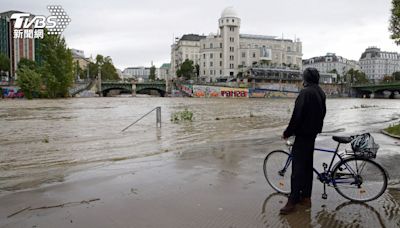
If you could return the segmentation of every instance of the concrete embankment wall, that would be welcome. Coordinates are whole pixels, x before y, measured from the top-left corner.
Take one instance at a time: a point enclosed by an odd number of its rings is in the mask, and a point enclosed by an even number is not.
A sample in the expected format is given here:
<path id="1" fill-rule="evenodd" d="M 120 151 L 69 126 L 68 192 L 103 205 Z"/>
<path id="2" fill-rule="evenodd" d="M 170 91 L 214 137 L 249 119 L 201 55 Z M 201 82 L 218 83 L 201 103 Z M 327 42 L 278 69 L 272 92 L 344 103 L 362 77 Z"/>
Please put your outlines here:
<path id="1" fill-rule="evenodd" d="M 267 84 L 257 84 L 256 88 L 243 88 L 223 86 L 202 85 L 198 85 L 178 84 L 177 86 L 179 91 L 183 92 L 186 96 L 195 97 L 218 97 L 241 98 L 293 98 L 297 97 L 298 93 L 302 88 L 302 84 L 297 84 L 269 83 Z M 321 87 L 329 97 L 338 97 L 343 93 L 340 87 L 336 85 L 330 84 L 322 84 Z M 176 92 L 172 94 L 176 95 L 179 93 Z"/>

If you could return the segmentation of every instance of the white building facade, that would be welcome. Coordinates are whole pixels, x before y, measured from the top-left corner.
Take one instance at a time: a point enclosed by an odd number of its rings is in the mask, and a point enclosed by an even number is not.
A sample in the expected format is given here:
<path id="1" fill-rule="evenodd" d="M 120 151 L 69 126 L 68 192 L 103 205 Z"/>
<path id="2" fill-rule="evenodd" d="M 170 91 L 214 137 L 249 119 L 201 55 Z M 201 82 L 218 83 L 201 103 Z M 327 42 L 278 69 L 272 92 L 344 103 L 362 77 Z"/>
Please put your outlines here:
<path id="1" fill-rule="evenodd" d="M 171 60 L 170 71 L 174 73 L 172 73 L 175 78 L 176 76 L 176 72 L 181 64 L 187 59 L 193 61 L 193 65 L 199 64 L 200 62 L 200 40 L 205 38 L 205 36 L 201 36 L 196 34 L 187 34 L 185 35 L 184 35 L 171 46 Z"/>
<path id="2" fill-rule="evenodd" d="M 376 47 L 369 47 L 363 52 L 359 61 L 362 71 L 366 74 L 368 79 L 372 81 L 378 81 L 382 80 L 386 76 L 391 76 L 395 72 L 400 71 L 400 57 L 399 53 L 393 52 L 388 52 L 382 51 Z"/>
<path id="3" fill-rule="evenodd" d="M 170 74 L 171 64 L 169 63 L 164 63 L 158 70 L 157 77 L 160 79 L 166 80 L 166 81 L 170 79 Z"/>
<path id="4" fill-rule="evenodd" d="M 356 70 L 360 70 L 361 69 L 357 61 L 353 60 L 349 60 L 340 56 L 338 56 L 334 53 L 328 53 L 324 56 L 322 56 L 314 57 L 309 59 L 303 60 L 303 68 L 311 67 L 316 68 L 319 72 L 324 73 L 330 73 L 334 70 L 336 70 L 339 75 L 342 76 L 346 74 L 350 69 Z"/>
<path id="5" fill-rule="evenodd" d="M 218 34 L 210 34 L 209 36 L 200 38 L 197 42 L 192 44 L 193 55 L 199 57 L 194 59 L 199 61 L 200 70 L 199 75 L 203 80 L 210 81 L 214 81 L 219 78 L 236 77 L 239 73 L 244 71 L 248 68 L 261 62 L 263 62 L 277 66 L 291 66 L 301 68 L 302 64 L 302 43 L 298 40 L 281 39 L 273 36 L 254 35 L 246 34 L 240 34 L 241 19 L 232 7 L 228 7 L 223 11 L 219 20 L 219 30 Z M 171 74 L 176 77 L 176 71 L 179 66 L 173 45 L 171 56 Z"/>
<path id="6" fill-rule="evenodd" d="M 143 79 L 147 80 L 149 78 L 150 72 L 150 68 L 148 67 L 127 67 L 129 68 L 125 68 L 122 73 L 123 73 L 125 79 L 126 78 L 130 78 Z"/>

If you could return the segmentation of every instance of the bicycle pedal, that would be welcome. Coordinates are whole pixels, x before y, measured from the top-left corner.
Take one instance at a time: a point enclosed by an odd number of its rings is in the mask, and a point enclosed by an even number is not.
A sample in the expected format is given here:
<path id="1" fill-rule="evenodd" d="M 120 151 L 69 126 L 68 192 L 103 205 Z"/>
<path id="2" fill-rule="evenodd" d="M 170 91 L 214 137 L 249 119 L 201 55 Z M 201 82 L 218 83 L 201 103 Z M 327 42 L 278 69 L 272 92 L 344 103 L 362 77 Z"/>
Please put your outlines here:
<path id="1" fill-rule="evenodd" d="M 323 193 L 322 196 L 323 199 L 327 199 L 327 194 Z"/>

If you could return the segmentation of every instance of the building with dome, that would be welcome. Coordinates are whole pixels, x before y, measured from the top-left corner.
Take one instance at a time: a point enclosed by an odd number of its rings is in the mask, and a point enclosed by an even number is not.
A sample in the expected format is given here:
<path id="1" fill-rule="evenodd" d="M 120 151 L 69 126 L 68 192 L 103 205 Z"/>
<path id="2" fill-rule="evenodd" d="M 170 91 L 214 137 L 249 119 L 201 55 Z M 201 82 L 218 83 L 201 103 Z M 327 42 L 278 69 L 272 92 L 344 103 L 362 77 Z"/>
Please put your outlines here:
<path id="1" fill-rule="evenodd" d="M 286 39 L 263 35 L 240 34 L 241 19 L 233 7 L 229 7 L 223 10 L 221 16 L 218 20 L 219 30 L 217 34 L 210 34 L 207 36 L 201 36 L 193 34 L 184 35 L 173 44 L 171 50 L 171 73 L 176 77 L 176 71 L 185 59 L 193 60 L 194 64 L 199 64 L 200 68 L 199 77 L 205 81 L 216 81 L 222 78 L 235 78 L 240 72 L 244 72 L 251 67 L 261 63 L 279 67 L 286 67 L 288 66 L 300 69 L 302 65 L 302 44 L 299 39 L 295 40 Z"/>
<path id="2" fill-rule="evenodd" d="M 400 71 L 400 54 L 395 52 L 387 52 L 380 49 L 376 47 L 368 47 L 362 54 L 359 61 L 362 71 L 366 74 L 367 78 L 371 81 L 377 82 L 382 80 L 386 76 L 391 76 L 395 72 Z"/>

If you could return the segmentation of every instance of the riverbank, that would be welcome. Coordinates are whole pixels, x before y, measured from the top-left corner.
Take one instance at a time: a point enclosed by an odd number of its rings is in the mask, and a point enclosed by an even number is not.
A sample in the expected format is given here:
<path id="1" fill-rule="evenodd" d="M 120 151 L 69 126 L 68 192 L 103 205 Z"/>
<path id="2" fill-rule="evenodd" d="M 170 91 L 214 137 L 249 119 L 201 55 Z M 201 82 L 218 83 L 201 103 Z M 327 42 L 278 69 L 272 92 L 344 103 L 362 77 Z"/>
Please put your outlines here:
<path id="1" fill-rule="evenodd" d="M 0 227 L 209 227 L 275 227 L 279 226 L 300 227 L 330 227 L 350 225 L 364 227 L 396 227 L 400 222 L 400 217 L 391 215 L 399 213 L 400 192 L 396 190 L 389 190 L 378 200 L 365 204 L 353 204 L 342 198 L 332 189 L 328 187 L 328 200 L 321 200 L 321 185 L 315 181 L 311 211 L 299 207 L 296 213 L 286 216 L 279 215 L 279 210 L 284 204 L 287 198 L 274 192 L 267 184 L 262 173 L 262 162 L 266 152 L 282 145 L 278 135 L 268 139 L 262 138 L 243 140 L 229 140 L 222 143 L 194 146 L 190 154 L 171 153 L 115 163 L 111 165 L 76 173 L 66 178 L 64 182 L 45 186 L 35 189 L 6 194 L 0 197 Z M 325 144 L 323 139 L 319 144 Z"/>

